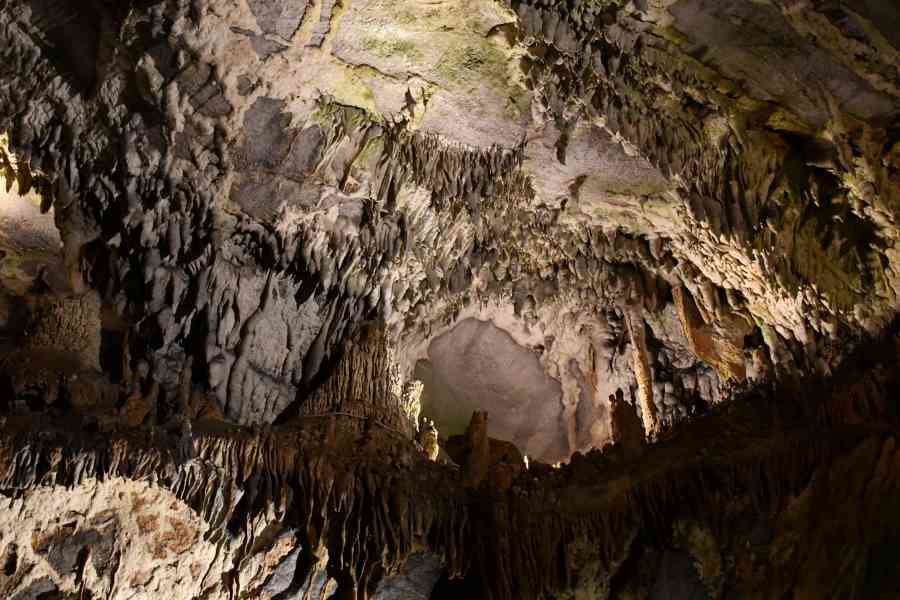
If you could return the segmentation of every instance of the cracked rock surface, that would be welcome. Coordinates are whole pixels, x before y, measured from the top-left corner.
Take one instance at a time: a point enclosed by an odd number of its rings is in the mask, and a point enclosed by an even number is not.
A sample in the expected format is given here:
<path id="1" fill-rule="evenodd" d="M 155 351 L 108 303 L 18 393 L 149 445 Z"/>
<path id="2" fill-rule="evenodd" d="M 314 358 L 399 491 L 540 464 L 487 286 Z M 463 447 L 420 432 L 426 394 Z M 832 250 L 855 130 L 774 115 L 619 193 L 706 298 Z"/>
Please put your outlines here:
<path id="1" fill-rule="evenodd" d="M 822 0 L 279 0 L 0 0 L 0 415 L 5 453 L 0 461 L 0 583 L 7 597 L 151 598 L 172 589 L 185 598 L 693 597 L 890 595 L 895 523 L 885 507 L 894 494 L 896 329 L 900 276 L 900 7 L 885 0 L 834 2 Z M 844 479 L 853 494 L 846 517 L 816 528 Z M 831 556 L 830 542 L 849 535 L 845 562 Z"/>

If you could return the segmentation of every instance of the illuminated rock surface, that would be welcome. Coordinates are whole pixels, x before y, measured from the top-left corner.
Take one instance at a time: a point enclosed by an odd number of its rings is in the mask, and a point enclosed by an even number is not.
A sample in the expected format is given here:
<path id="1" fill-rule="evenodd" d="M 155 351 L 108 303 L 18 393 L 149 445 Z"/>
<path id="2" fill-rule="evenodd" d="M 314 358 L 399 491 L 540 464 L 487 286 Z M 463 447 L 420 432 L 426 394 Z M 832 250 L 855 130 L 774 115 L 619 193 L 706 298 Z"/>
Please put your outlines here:
<path id="1" fill-rule="evenodd" d="M 900 594 L 898 561 L 897 318 L 900 283 L 900 8 L 887 1 L 729 0 L 133 0 L 0 0 L 0 494 L 0 596 L 12 598 L 573 598 L 890 597 Z M 434 419 L 442 447 L 434 461 L 430 424 L 419 433 L 420 417 Z"/>

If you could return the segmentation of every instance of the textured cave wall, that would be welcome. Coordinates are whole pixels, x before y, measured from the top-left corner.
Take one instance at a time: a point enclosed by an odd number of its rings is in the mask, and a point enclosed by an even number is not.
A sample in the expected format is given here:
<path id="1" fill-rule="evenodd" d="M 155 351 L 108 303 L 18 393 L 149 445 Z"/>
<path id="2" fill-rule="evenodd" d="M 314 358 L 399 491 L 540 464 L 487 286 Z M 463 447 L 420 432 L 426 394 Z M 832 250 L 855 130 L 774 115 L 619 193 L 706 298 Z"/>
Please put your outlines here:
<path id="1" fill-rule="evenodd" d="M 493 413 L 489 422 L 492 436 L 512 441 L 517 436 L 509 427 L 520 427 L 522 432 L 541 432 L 541 437 L 559 438 L 557 449 L 547 455 L 542 447 L 527 447 L 525 434 L 519 436 L 518 444 L 530 456 L 553 463 L 575 452 L 600 448 L 614 440 L 610 430 L 610 397 L 624 389 L 631 410 L 639 412 L 639 387 L 633 368 L 633 349 L 623 316 L 612 313 L 600 317 L 583 312 L 576 305 L 542 307 L 529 317 L 517 314 L 515 305 L 503 300 L 464 308 L 451 323 L 431 330 L 428 335 L 412 336 L 400 351 L 401 363 L 426 385 L 423 394 L 423 414 L 436 419 L 444 436 L 462 433 L 473 410 L 482 409 Z M 652 347 L 647 349 L 647 362 L 652 362 L 655 374 L 652 389 L 655 407 L 666 427 L 720 401 L 719 380 L 714 370 L 700 363 L 690 346 L 675 305 L 670 304 L 658 314 L 645 316 Z M 476 339 L 453 337 L 468 321 L 482 322 L 487 330 L 500 335 L 504 349 L 494 349 Z M 562 389 L 551 391 L 543 402 L 536 401 L 539 394 L 529 390 L 510 391 L 510 387 L 528 387 L 513 374 L 526 366 L 535 380 Z M 495 394 L 468 380 L 481 372 L 483 384 L 489 378 L 507 376 L 507 385 L 494 384 Z M 529 409 L 519 408 L 511 395 L 535 398 L 531 406 L 547 418 L 528 418 Z M 477 352 L 489 355 L 483 359 L 472 356 L 462 342 L 474 343 Z M 498 402 L 509 407 L 509 417 L 491 412 Z M 504 371 L 492 371 L 491 361 L 499 361 L 510 367 Z M 429 386 L 437 384 L 438 401 L 433 400 Z M 448 356 L 436 361 L 431 351 Z M 452 372 L 441 374 L 445 362 Z M 506 432 L 497 429 L 503 422 Z"/>
<path id="2" fill-rule="evenodd" d="M 7 597 L 31 598 L 63 589 L 86 590 L 94 597 L 120 597 L 127 588 L 137 599 L 167 596 L 183 598 L 197 597 L 202 589 L 202 576 L 210 570 L 223 570 L 226 556 L 203 535 L 208 528 L 201 518 L 169 491 L 141 482 L 113 478 L 102 482 L 95 481 L 72 489 L 49 487 L 35 489 L 10 502 L 2 513 L 3 551 L 7 561 L 2 586 Z"/>
<path id="3" fill-rule="evenodd" d="M 416 376 L 424 382 L 422 414 L 434 420 L 443 436 L 463 434 L 473 411 L 484 410 L 489 413 L 488 433 L 492 437 L 512 442 L 526 454 L 548 463 L 557 462 L 569 456 L 567 429 L 562 421 L 561 386 L 544 373 L 533 351 L 519 346 L 503 331 L 489 323 L 465 319 L 449 332 L 431 342 L 428 351 L 430 362 L 417 367 Z"/>
<path id="4" fill-rule="evenodd" d="M 0 359 L 0 488 L 10 508 L 0 511 L 4 595 L 149 595 L 168 588 L 208 597 L 347 598 L 434 597 L 535 598 L 684 593 L 830 596 L 896 589 L 890 546 L 896 539 L 896 407 L 897 219 L 900 208 L 900 8 L 870 0 L 853 6 L 816 0 L 659 0 L 591 2 L 311 0 L 162 0 L 130 3 L 0 0 L 0 169 L 13 197 L 51 210 L 63 250 L 55 254 L 48 214 L 12 221 L 27 226 L 28 245 L 16 242 L 0 212 L 5 342 Z M 473 419 L 458 464 L 432 463 L 412 439 L 416 412 L 415 365 L 435 352 L 431 373 L 466 388 L 471 408 L 484 408 L 489 360 L 472 366 L 459 341 L 477 323 L 502 350 L 485 358 L 517 357 L 492 400 L 530 419 Z M 488 431 L 528 448 L 540 414 L 552 443 L 534 454 L 572 459 L 564 468 L 531 467 Z M 129 491 L 166 500 L 155 530 L 130 501 Z M 544 392 L 515 377 L 523 363 Z M 200 575 L 185 556 L 202 558 Z"/>
<path id="5" fill-rule="evenodd" d="M 774 3 L 763 10 L 748 2 L 577 3 L 552 7 L 474 0 L 461 4 L 381 3 L 157 2 L 125 10 L 34 1 L 4 4 L 3 125 L 12 151 L 37 179 L 60 224 L 69 270 L 83 276 L 136 330 L 133 367 L 171 404 L 191 357 L 192 375 L 229 418 L 246 423 L 269 423 L 310 393 L 338 357 L 341 344 L 365 318 L 383 319 L 401 347 L 417 344 L 484 301 L 510 301 L 526 324 L 562 310 L 619 329 L 633 305 L 651 338 L 640 344 L 641 389 L 631 391 L 650 431 L 670 425 L 698 403 L 709 405 L 733 386 L 791 371 L 826 370 L 842 355 L 839 341 L 859 338 L 884 326 L 894 313 L 897 79 L 891 7 L 828 10 L 816 3 Z M 654 329 L 675 307 L 694 363 Z M 578 409 L 577 377 L 567 383 L 569 363 L 552 358 L 569 420 Z M 585 342 L 574 369 L 589 378 L 591 343 Z M 737 42 L 743 34 L 769 45 Z"/>
<path id="6" fill-rule="evenodd" d="M 61 244 L 52 213 L 41 213 L 41 197 L 26 186 L 31 184 L 18 182 L 15 177 L 0 175 L 0 241 L 0 248 L 2 252 L 0 278 L 4 287 L 4 296 L 20 296 L 26 293 L 49 266 L 61 268 L 59 252 Z"/>
<path id="7" fill-rule="evenodd" d="M 791 595 L 867 597 L 897 590 L 896 554 L 898 485 L 896 336 L 891 337 L 855 357 L 832 379 L 802 381 L 793 389 L 749 397 L 697 418 L 653 444 L 579 454 L 559 470 L 537 464 L 508 479 L 508 463 L 481 463 L 481 484 L 471 487 L 472 464 L 461 469 L 429 461 L 419 448 L 389 430 L 336 416 L 270 431 L 240 429 L 207 419 L 186 430 L 117 429 L 93 434 L 46 414 L 9 415 L 0 438 L 0 485 L 7 507 L 1 512 L 2 591 L 11 598 L 47 593 L 150 597 L 172 588 L 189 597 L 358 598 L 460 597 L 497 598 L 651 597 L 688 590 L 712 599 L 738 593 L 767 597 Z M 860 374 L 861 362 L 874 368 Z"/>

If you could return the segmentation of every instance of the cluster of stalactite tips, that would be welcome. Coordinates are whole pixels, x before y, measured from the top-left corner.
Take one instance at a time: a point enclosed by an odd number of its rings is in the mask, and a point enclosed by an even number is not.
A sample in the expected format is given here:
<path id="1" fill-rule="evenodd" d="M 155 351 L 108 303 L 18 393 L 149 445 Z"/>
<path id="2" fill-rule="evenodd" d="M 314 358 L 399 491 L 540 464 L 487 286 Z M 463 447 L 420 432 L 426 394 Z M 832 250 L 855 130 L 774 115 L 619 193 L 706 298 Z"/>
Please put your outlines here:
<path id="1" fill-rule="evenodd" d="M 755 0 L 0 0 L 0 597 L 13 599 L 522 600 L 900 597 L 900 65 L 900 7 L 886 1 Z"/>

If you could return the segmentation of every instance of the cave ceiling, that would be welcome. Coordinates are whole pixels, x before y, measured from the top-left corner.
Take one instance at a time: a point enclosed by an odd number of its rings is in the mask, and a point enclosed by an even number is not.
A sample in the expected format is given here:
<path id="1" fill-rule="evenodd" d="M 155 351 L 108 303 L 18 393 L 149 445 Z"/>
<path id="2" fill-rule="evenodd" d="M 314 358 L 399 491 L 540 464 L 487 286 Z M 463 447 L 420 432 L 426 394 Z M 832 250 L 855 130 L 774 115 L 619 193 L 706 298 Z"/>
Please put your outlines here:
<path id="1" fill-rule="evenodd" d="M 633 491 L 604 448 L 645 469 L 641 456 L 661 457 L 658 478 L 677 471 L 679 430 L 705 432 L 722 418 L 738 444 L 760 438 L 764 464 L 797 449 L 769 430 L 781 417 L 747 417 L 754 432 L 731 430 L 730 407 L 802 395 L 805 382 L 828 382 L 791 423 L 870 424 L 891 414 L 894 361 L 870 373 L 857 354 L 877 343 L 892 353 L 900 294 L 900 7 L 888 0 L 129 0 L 0 0 L 0 407 L 7 430 L 0 458 L 12 461 L 0 481 L 28 528 L 47 530 L 38 544 L 20 531 L 5 545 L 37 564 L 28 576 L 0 580 L 25 598 L 90 582 L 97 598 L 191 577 L 182 597 L 427 598 L 436 581 L 459 576 L 493 598 L 527 598 L 590 580 L 574 546 L 564 548 L 566 575 L 528 570 L 557 555 L 494 547 L 515 557 L 472 578 L 472 523 L 514 531 L 513 521 L 485 520 L 466 495 L 488 478 L 505 493 L 528 461 L 567 466 L 535 476 L 525 493 L 540 507 L 568 506 L 581 517 L 617 504 L 612 490 L 585 504 L 595 470 L 627 497 L 654 497 L 654 483 Z M 346 469 L 336 438 L 375 475 L 347 487 L 423 503 L 419 514 L 380 514 L 367 504 L 350 511 L 359 522 L 418 519 L 412 530 L 376 534 L 384 559 L 327 537 L 329 515 L 347 509 L 338 490 L 318 488 Z M 608 571 L 635 569 L 634 512 L 604 525 L 622 532 L 601 559 Z M 893 452 L 856 433 L 835 435 L 847 464 L 883 464 Z M 69 503 L 80 542 L 66 542 L 66 516 L 54 534 L 37 507 L 61 515 Z M 842 404 L 833 391 L 858 380 L 867 409 Z M 389 467 L 366 455 L 371 439 L 359 427 L 379 430 Z M 276 460 L 277 448 L 300 446 L 317 456 L 323 472 L 296 456 Z M 196 563 L 139 570 L 136 565 L 187 553 Z M 436 467 L 396 440 L 416 439 L 427 455 L 433 434 Z M 118 556 L 130 581 L 104 571 L 103 552 Z M 154 541 L 142 551 L 119 548 L 126 533 Z M 677 572 L 684 556 L 662 552 L 654 561 Z M 69 444 L 74 450 L 64 469 L 48 458 Z M 296 514 L 330 505 L 303 530 Z M 478 466 L 516 455 L 512 471 Z M 720 465 L 749 460 L 728 445 Z M 66 486 L 66 500 L 45 498 L 47 486 Z M 567 520 L 563 540 L 586 532 Z M 146 515 L 134 502 L 170 507 Z M 607 597 L 610 580 L 584 597 Z M 46 425 L 49 437 L 39 443 L 29 437 Z M 528 535 L 544 536 L 537 521 L 528 521 Z M 75 560 L 87 545 L 98 561 Z M 13 528 L 3 509 L 0 530 Z"/>

